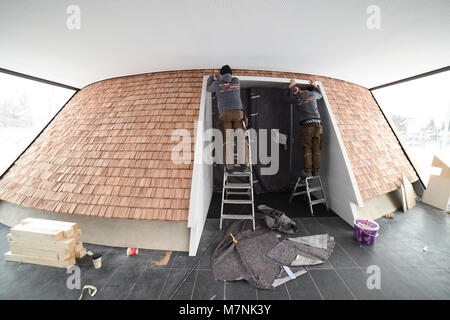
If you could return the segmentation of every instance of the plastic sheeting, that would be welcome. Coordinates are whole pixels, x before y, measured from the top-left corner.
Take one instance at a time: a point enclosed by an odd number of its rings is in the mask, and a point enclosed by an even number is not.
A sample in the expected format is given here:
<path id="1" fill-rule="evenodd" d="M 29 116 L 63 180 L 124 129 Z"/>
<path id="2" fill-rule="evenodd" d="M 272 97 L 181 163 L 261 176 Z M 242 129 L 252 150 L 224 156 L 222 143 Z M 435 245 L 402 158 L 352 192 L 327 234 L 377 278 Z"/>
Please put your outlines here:
<path id="1" fill-rule="evenodd" d="M 286 143 L 277 145 L 279 153 L 279 168 L 277 173 L 273 175 L 261 175 L 261 167 L 270 165 L 262 165 L 259 153 L 257 157 L 258 163 L 253 163 L 254 179 L 254 190 L 256 194 L 281 191 L 291 191 L 299 175 L 300 170 L 303 166 L 303 152 L 300 147 L 298 139 L 300 127 L 297 113 L 295 107 L 281 100 L 281 96 L 285 94 L 285 88 L 254 88 L 244 89 L 241 89 L 241 97 L 244 109 L 249 121 L 249 128 L 254 128 L 257 133 L 259 129 L 267 129 L 267 135 L 268 157 L 272 154 L 270 139 L 273 139 L 270 133 L 270 129 L 280 129 L 282 143 L 286 136 Z M 214 164 L 214 191 L 221 191 L 223 180 L 223 165 Z M 218 115 L 216 99 L 213 96 L 213 127 L 218 129 Z M 252 153 L 257 154 L 258 148 L 257 144 L 252 144 Z"/>

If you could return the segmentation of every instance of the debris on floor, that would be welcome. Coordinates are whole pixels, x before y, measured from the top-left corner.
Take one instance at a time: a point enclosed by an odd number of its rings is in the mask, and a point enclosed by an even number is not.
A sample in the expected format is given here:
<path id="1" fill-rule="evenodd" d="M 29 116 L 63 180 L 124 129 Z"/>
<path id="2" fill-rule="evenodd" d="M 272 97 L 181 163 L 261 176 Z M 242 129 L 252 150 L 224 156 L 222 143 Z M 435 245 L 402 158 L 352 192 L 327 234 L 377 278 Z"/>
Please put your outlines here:
<path id="1" fill-rule="evenodd" d="M 84 286 L 83 286 L 79 300 L 82 300 L 85 291 L 88 290 L 88 294 L 92 297 L 94 297 L 96 294 L 98 290 L 97 288 L 91 285 L 86 285 Z"/>
<path id="2" fill-rule="evenodd" d="M 129 255 L 133 256 L 138 254 L 138 248 L 127 248 L 127 256 L 131 256 Z"/>
<path id="3" fill-rule="evenodd" d="M 97 253 L 97 254 L 92 255 L 92 261 L 94 265 L 95 270 L 96 269 L 100 269 L 102 266 L 102 255 Z"/>
<path id="4" fill-rule="evenodd" d="M 269 229 L 291 235 L 296 233 L 298 229 L 295 222 L 286 215 L 285 213 L 267 206 L 265 205 L 260 205 L 256 208 L 264 214 L 264 220 L 266 225 Z"/>
<path id="5" fill-rule="evenodd" d="M 83 246 L 83 243 L 78 241 L 81 235 L 81 231 L 76 223 L 44 219 L 27 218 L 22 220 L 19 224 L 11 228 L 11 233 L 7 235 L 8 240 L 10 247 L 10 251 L 4 254 L 5 260 L 51 266 L 63 268 L 67 268 L 77 263 L 75 258 L 82 258 L 87 254 L 86 250 Z"/>
<path id="6" fill-rule="evenodd" d="M 392 213 L 387 213 L 385 216 L 385 218 L 390 219 L 394 219 L 394 214 Z"/>
<path id="7" fill-rule="evenodd" d="M 428 248 L 426 245 L 423 249 L 423 252 L 425 252 L 429 249 Z"/>
<path id="8" fill-rule="evenodd" d="M 157 260 L 153 261 L 153 260 L 149 262 L 151 265 L 159 266 L 163 266 L 167 265 L 170 260 L 172 253 L 172 251 L 166 251 L 163 257 L 159 260 Z"/>
<path id="9" fill-rule="evenodd" d="M 211 258 L 212 271 L 215 279 L 228 281 L 245 280 L 253 287 L 261 289 L 272 289 L 307 272 L 303 266 L 323 263 L 327 260 L 334 248 L 334 238 L 325 234 L 287 239 L 280 241 L 275 232 L 266 226 L 264 219 L 256 219 L 256 230 L 252 232 L 252 222 L 248 220 L 239 220 L 231 224 L 226 233 L 225 237 L 220 241 Z"/>

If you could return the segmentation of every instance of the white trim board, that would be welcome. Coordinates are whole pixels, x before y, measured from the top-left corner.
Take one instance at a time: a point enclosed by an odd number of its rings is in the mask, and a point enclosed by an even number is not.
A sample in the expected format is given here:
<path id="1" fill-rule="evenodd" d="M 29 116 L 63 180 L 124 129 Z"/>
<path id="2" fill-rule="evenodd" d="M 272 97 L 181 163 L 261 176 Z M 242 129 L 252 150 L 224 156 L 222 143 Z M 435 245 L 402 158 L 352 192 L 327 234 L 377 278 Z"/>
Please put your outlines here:
<path id="1" fill-rule="evenodd" d="M 353 222 L 357 215 L 355 203 L 360 206 L 364 206 L 356 181 L 341 135 L 321 82 L 317 82 L 323 96 L 323 102 L 318 104 L 324 126 L 324 147 L 322 151 L 321 177 L 323 182 L 329 207 L 348 223 L 353 226 Z M 197 250 L 204 224 L 206 219 L 213 190 L 213 172 L 212 165 L 204 164 L 202 160 L 204 156 L 205 146 L 204 131 L 212 127 L 212 108 L 211 93 L 206 92 L 206 84 L 208 76 L 204 76 L 203 81 L 198 122 L 196 127 L 194 157 L 194 165 L 192 177 L 191 192 L 188 223 L 188 228 L 191 228 L 190 236 L 189 255 L 196 255 Z M 284 84 L 289 84 L 290 79 L 284 78 L 245 76 L 234 75 L 240 79 L 241 87 L 259 86 L 260 87 Z M 295 79 L 297 84 L 310 84 L 308 80 Z"/>
<path id="2" fill-rule="evenodd" d="M 199 116 L 196 127 L 195 135 L 194 162 L 192 177 L 188 222 L 187 226 L 190 228 L 189 255 L 194 257 L 197 251 L 210 203 L 213 191 L 213 171 L 212 164 L 206 164 L 203 160 L 203 153 L 205 149 L 205 143 L 204 134 L 206 130 L 211 128 L 212 124 L 212 107 L 211 94 L 206 91 L 206 85 L 208 76 L 203 77 L 201 98 L 200 101 Z"/>

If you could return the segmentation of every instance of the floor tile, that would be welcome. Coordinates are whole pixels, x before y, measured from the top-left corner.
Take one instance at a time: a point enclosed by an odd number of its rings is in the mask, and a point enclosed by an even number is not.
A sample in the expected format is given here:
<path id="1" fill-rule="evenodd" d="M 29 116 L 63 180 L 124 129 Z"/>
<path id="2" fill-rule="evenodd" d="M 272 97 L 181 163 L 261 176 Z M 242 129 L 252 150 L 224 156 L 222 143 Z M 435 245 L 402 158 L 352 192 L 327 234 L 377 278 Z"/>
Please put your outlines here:
<path id="1" fill-rule="evenodd" d="M 213 254 L 215 249 L 221 240 L 219 239 L 202 238 L 199 244 L 199 247 L 197 251 L 197 255 L 201 258 L 201 261 L 198 267 L 200 269 L 207 270 L 211 270 L 211 258 Z"/>
<path id="2" fill-rule="evenodd" d="M 142 273 L 137 280 L 136 284 L 126 299 L 149 300 L 154 300 L 158 299 L 161 295 L 164 286 L 167 280 L 170 270 L 168 269 L 157 269 L 149 268 Z"/>
<path id="3" fill-rule="evenodd" d="M 257 298 L 256 289 L 252 287 L 244 280 L 238 281 L 227 281 L 225 284 L 225 294 L 226 300 L 256 300 Z M 197 285 L 201 285 L 198 282 Z"/>
<path id="4" fill-rule="evenodd" d="M 224 233 L 224 229 L 220 230 L 219 229 L 219 219 L 218 219 L 212 218 L 214 219 L 207 219 L 205 222 L 204 228 L 202 234 L 202 238 L 219 238 L 223 237 Z"/>
<path id="5" fill-rule="evenodd" d="M 113 271 L 113 272 L 111 276 L 107 282 L 106 285 L 115 286 L 121 286 L 132 283 L 136 283 L 139 278 L 143 272 L 143 270 L 140 270 L 133 267 L 120 267 Z"/>
<path id="6" fill-rule="evenodd" d="M 353 227 L 348 224 L 340 218 L 331 218 L 325 217 L 323 218 L 316 218 L 316 220 L 326 231 L 329 235 L 335 237 L 335 238 L 342 237 L 352 237 L 354 233 L 354 231 Z"/>
<path id="7" fill-rule="evenodd" d="M 87 298 L 82 300 L 86 300 L 93 300 L 91 299 L 100 300 L 122 300 L 126 299 L 128 295 L 133 288 L 134 287 L 134 283 L 123 283 L 120 285 L 113 285 L 107 284 L 106 286 L 99 288 L 97 294 L 93 297 L 88 297 L 87 292 L 85 293 Z"/>
<path id="8" fill-rule="evenodd" d="M 176 254 L 174 258 L 171 263 L 170 267 L 176 269 L 190 269 L 194 267 L 199 260 L 200 259 L 200 255 L 195 256 L 191 256 L 186 252 L 176 252 Z"/>
<path id="9" fill-rule="evenodd" d="M 292 300 L 322 300 L 321 294 L 315 284 L 309 273 L 306 273 L 293 280 L 286 283 L 287 290 L 289 295 Z"/>
<path id="10" fill-rule="evenodd" d="M 192 298 L 194 300 L 208 300 L 212 299 L 217 300 L 224 300 L 224 281 L 218 281 L 214 279 L 212 271 L 206 270 L 198 270 L 197 279 L 196 277 L 195 285 Z"/>
<path id="11" fill-rule="evenodd" d="M 354 268 L 359 266 L 353 261 L 353 260 L 343 249 L 338 243 L 336 243 L 332 253 L 329 258 L 329 261 L 334 268 Z"/>
<path id="12" fill-rule="evenodd" d="M 327 230 L 318 222 L 316 218 L 303 218 L 305 219 L 300 219 L 301 224 L 308 233 L 310 235 L 322 234 L 327 233 Z"/>
<path id="13" fill-rule="evenodd" d="M 374 249 L 374 247 L 378 245 L 371 246 L 359 243 L 355 239 L 351 238 L 336 238 L 337 242 L 340 247 L 346 252 L 359 267 L 365 268 L 371 265 L 386 266 L 391 267 L 392 263 L 387 258 L 384 250 L 378 250 L 378 247 Z"/>
<path id="14" fill-rule="evenodd" d="M 310 270 L 309 272 L 322 295 L 325 300 L 354 300 L 355 298 L 349 290 L 344 282 L 339 277 L 335 270 L 319 269 L 314 270 Z"/>
<path id="15" fill-rule="evenodd" d="M 425 275 L 428 271 L 425 269 L 419 271 L 412 268 L 404 268 L 400 269 L 394 268 L 381 268 L 381 292 L 386 299 L 439 299 L 445 296 L 445 292 L 434 289 L 438 283 L 431 284 L 430 278 Z M 447 279 L 449 277 L 445 275 Z"/>
<path id="16" fill-rule="evenodd" d="M 319 264 L 315 265 L 308 266 L 304 267 L 308 270 L 323 269 L 333 269 L 334 267 L 330 262 L 329 260 L 324 263 Z"/>
<path id="17" fill-rule="evenodd" d="M 290 298 L 285 284 L 283 284 L 271 290 L 267 290 L 259 289 L 257 291 L 258 299 L 261 300 L 289 300 Z M 291 280 L 294 281 L 298 281 L 298 279 L 294 279 L 296 280 Z"/>
<path id="18" fill-rule="evenodd" d="M 367 280 L 372 274 L 368 274 L 361 269 L 340 269 L 336 271 L 344 281 L 358 300 L 377 300 L 384 299 L 382 292 L 376 288 L 370 289 L 367 284 Z"/>
<path id="19" fill-rule="evenodd" d="M 164 300 L 170 299 L 172 295 L 186 277 L 187 277 L 186 281 L 184 283 L 173 297 L 172 300 L 191 300 L 193 288 L 196 277 L 196 271 L 193 272 L 188 276 L 190 270 L 186 269 L 171 269 L 168 276 L 167 280 L 165 284 L 160 298 Z"/>

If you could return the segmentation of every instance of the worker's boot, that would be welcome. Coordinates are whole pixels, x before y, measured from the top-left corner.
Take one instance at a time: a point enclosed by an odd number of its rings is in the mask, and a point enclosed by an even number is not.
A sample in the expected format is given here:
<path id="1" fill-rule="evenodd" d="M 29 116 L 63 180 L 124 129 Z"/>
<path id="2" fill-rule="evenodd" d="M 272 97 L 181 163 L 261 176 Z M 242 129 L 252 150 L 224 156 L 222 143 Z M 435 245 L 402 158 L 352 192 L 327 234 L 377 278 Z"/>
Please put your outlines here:
<path id="1" fill-rule="evenodd" d="M 235 167 L 233 166 L 235 165 L 226 165 L 226 170 L 228 173 L 232 173 L 233 172 Z"/>
<path id="2" fill-rule="evenodd" d="M 239 164 L 241 165 L 237 165 L 235 168 L 235 171 L 240 172 L 248 172 L 249 170 L 248 166 L 244 164 Z"/>
<path id="3" fill-rule="evenodd" d="M 310 177 L 312 175 L 311 171 L 313 170 L 306 168 L 302 169 L 300 172 L 300 176 L 303 177 Z"/>
<path id="4" fill-rule="evenodd" d="M 313 176 L 320 176 L 320 169 L 316 169 L 314 170 L 313 171 Z"/>

